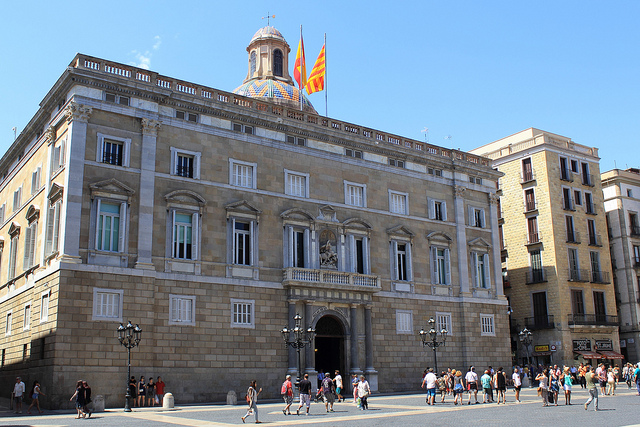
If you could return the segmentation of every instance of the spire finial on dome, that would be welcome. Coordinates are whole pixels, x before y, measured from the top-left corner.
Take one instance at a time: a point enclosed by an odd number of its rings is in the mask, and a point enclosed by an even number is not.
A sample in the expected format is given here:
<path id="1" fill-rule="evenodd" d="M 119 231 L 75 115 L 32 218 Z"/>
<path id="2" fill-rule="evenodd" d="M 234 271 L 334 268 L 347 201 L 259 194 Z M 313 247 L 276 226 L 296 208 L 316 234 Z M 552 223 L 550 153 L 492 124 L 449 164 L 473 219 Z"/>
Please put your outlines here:
<path id="1" fill-rule="evenodd" d="M 269 11 L 266 17 L 263 17 L 260 19 L 264 19 L 266 18 L 268 21 L 267 26 L 270 26 L 270 18 L 276 18 L 276 15 L 275 14 L 271 15 L 269 15 Z"/>

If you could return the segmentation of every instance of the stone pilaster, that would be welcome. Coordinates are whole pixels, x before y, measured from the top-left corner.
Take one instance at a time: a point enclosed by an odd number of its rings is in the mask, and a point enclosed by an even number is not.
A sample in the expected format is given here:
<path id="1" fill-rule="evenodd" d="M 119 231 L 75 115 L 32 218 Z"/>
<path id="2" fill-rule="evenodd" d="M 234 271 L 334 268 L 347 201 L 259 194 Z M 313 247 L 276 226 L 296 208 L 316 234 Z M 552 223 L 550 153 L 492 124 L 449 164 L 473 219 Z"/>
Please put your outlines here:
<path id="1" fill-rule="evenodd" d="M 462 296 L 470 296 L 468 260 L 466 234 L 466 221 L 465 217 L 466 211 L 464 203 L 464 195 L 466 188 L 457 184 L 454 189 L 454 205 L 456 228 L 456 245 L 458 264 L 458 273 L 460 285 L 460 292 Z"/>
<path id="2" fill-rule="evenodd" d="M 154 219 L 153 215 L 155 191 L 155 166 L 157 134 L 161 124 L 158 120 L 142 118 L 141 122 L 142 128 L 142 138 L 141 157 L 143 160 L 141 163 L 139 209 L 137 261 L 134 267 L 142 269 L 154 269 L 152 262 L 153 228 Z"/>
<path id="3" fill-rule="evenodd" d="M 357 310 L 357 305 L 351 305 L 350 310 L 350 315 L 351 329 L 350 333 L 351 337 L 350 350 L 351 348 L 351 368 L 350 370 L 351 374 L 361 374 L 362 372 L 359 365 L 358 343 Z"/>
<path id="4" fill-rule="evenodd" d="M 502 277 L 502 269 L 500 244 L 498 218 L 498 196 L 494 193 L 488 193 L 489 205 L 489 216 L 491 232 L 491 240 L 492 264 L 495 280 L 495 296 L 504 298 L 504 293 Z"/>
<path id="5" fill-rule="evenodd" d="M 373 392 L 378 390 L 378 374 L 373 365 L 373 342 L 372 319 L 371 306 L 365 306 L 364 310 L 365 328 L 365 373 L 366 377 Z"/>
<path id="6" fill-rule="evenodd" d="M 296 349 L 291 346 L 287 345 L 288 353 L 288 366 L 287 373 L 291 375 L 294 379 L 297 374 L 297 354 Z M 294 318 L 296 315 L 296 300 L 288 300 L 288 328 L 291 332 L 295 327 L 295 322 Z"/>

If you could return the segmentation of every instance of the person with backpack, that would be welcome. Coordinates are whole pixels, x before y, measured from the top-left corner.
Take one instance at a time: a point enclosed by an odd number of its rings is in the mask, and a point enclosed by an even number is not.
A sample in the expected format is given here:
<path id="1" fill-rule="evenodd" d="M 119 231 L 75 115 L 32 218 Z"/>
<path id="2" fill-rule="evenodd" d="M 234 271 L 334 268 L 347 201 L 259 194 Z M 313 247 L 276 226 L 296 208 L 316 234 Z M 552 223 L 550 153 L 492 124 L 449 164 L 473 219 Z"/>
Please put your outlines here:
<path id="1" fill-rule="evenodd" d="M 282 385 L 281 390 L 281 395 L 286 405 L 282 411 L 284 415 L 291 415 L 290 408 L 293 402 L 293 389 L 291 379 L 291 375 L 286 375 L 286 378 Z"/>
<path id="2" fill-rule="evenodd" d="M 326 410 L 328 412 L 334 412 L 333 405 L 335 400 L 334 389 L 334 384 L 330 376 L 330 372 L 325 373 L 325 377 L 322 382 L 321 388 Z"/>
<path id="3" fill-rule="evenodd" d="M 249 407 L 245 416 L 241 417 L 243 423 L 245 423 L 245 419 L 251 414 L 254 413 L 255 423 L 262 423 L 258 418 L 258 410 L 257 405 L 258 395 L 261 393 L 262 389 L 257 390 L 257 380 L 252 380 L 248 389 L 245 397 Z"/>

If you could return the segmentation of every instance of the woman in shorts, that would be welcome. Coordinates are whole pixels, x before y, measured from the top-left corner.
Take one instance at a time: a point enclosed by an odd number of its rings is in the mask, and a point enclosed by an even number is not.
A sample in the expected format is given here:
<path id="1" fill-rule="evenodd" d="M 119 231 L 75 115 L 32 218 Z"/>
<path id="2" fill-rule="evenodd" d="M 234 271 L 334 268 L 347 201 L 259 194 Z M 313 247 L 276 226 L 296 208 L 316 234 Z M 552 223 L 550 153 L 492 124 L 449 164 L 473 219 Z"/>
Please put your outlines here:
<path id="1" fill-rule="evenodd" d="M 571 405 L 571 391 L 573 383 L 573 379 L 569 367 L 564 367 L 563 378 L 563 386 L 565 398 L 565 405 Z"/>
<path id="2" fill-rule="evenodd" d="M 146 384 L 144 378 L 144 376 L 141 376 L 139 381 L 137 385 L 138 391 L 138 406 L 141 407 L 145 406 L 146 388 Z"/>
<path id="3" fill-rule="evenodd" d="M 460 403 L 462 406 L 462 395 L 464 391 L 462 372 L 457 370 L 454 375 L 454 385 L 453 389 L 454 399 L 454 404 L 458 406 L 458 398 Z"/>

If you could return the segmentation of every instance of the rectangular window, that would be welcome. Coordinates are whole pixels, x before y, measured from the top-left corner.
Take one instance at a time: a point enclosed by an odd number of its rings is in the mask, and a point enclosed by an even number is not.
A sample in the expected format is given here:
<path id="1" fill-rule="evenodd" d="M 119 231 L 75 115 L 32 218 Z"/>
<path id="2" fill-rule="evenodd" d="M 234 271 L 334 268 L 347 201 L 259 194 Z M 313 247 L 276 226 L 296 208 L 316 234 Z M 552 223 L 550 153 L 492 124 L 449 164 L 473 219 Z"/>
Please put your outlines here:
<path id="1" fill-rule="evenodd" d="M 472 184 L 473 183 L 480 185 L 482 184 L 482 178 L 478 177 L 469 176 L 469 180 Z"/>
<path id="2" fill-rule="evenodd" d="M 49 206 L 47 217 L 47 224 L 45 248 L 45 255 L 50 255 L 58 251 L 59 235 L 60 214 L 61 208 L 61 201 L 59 200 Z"/>
<path id="3" fill-rule="evenodd" d="M 412 281 L 411 264 L 411 245 L 408 243 L 392 241 L 392 243 L 394 262 L 394 280 L 403 281 Z"/>
<path id="4" fill-rule="evenodd" d="M 0 225 L 4 223 L 5 221 L 5 215 L 6 207 L 6 203 L 3 203 L 1 207 L 0 205 Z"/>
<path id="5" fill-rule="evenodd" d="M 451 313 L 446 313 L 436 312 L 435 316 L 436 324 L 436 329 L 439 335 L 444 328 L 447 332 L 447 336 L 451 336 L 453 334 L 452 325 L 452 318 Z"/>
<path id="6" fill-rule="evenodd" d="M 628 189 L 626 191 L 627 193 L 627 197 L 632 198 L 633 198 L 633 194 L 632 189 Z"/>
<path id="7" fill-rule="evenodd" d="M 401 193 L 389 190 L 389 198 L 390 212 L 393 213 L 405 215 L 408 214 L 408 205 L 407 201 L 408 195 L 407 193 Z"/>
<path id="8" fill-rule="evenodd" d="M 51 177 L 59 170 L 64 166 L 65 161 L 64 156 L 65 158 L 65 139 L 60 139 L 62 140 L 57 141 L 52 148 L 51 159 Z"/>
<path id="9" fill-rule="evenodd" d="M 190 213 L 183 213 L 173 211 L 173 252 L 172 257 L 178 259 L 195 259 L 194 254 L 193 224 L 194 214 Z"/>
<path id="10" fill-rule="evenodd" d="M 287 135 L 286 138 L 287 143 L 294 145 L 302 146 L 306 146 L 306 139 L 289 135 Z"/>
<path id="11" fill-rule="evenodd" d="M 37 226 L 37 221 L 33 221 L 25 230 L 25 243 L 23 263 L 23 270 L 27 270 L 35 265 L 36 242 Z"/>
<path id="12" fill-rule="evenodd" d="M 485 224 L 485 214 L 484 209 L 472 207 L 470 205 L 469 210 L 469 225 L 473 227 L 484 228 Z"/>
<path id="13" fill-rule="evenodd" d="M 189 155 L 178 153 L 176 163 L 175 175 L 190 178 L 194 178 L 194 157 Z"/>
<path id="14" fill-rule="evenodd" d="M 494 315 L 480 314 L 481 330 L 481 336 L 495 336 L 494 323 Z"/>
<path id="15" fill-rule="evenodd" d="M 309 174 L 302 173 L 290 171 L 285 169 L 285 194 L 298 197 L 308 197 L 308 184 Z"/>
<path id="16" fill-rule="evenodd" d="M 575 280 L 573 281 L 581 280 L 579 266 L 579 262 L 577 249 L 569 248 L 568 251 L 568 255 L 570 275 L 570 280 Z"/>
<path id="17" fill-rule="evenodd" d="M 571 159 L 573 160 L 570 160 L 570 164 L 571 170 L 573 173 L 579 173 L 578 162 L 579 161 Z"/>
<path id="18" fill-rule="evenodd" d="M 527 158 L 522 160 L 522 182 L 528 182 L 533 180 L 533 174 L 532 163 L 531 158 Z"/>
<path id="19" fill-rule="evenodd" d="M 171 159 L 171 174 L 173 175 L 187 178 L 200 179 L 200 167 L 201 153 L 197 152 L 184 150 L 171 147 L 172 158 Z"/>
<path id="20" fill-rule="evenodd" d="M 101 251 L 118 252 L 120 251 L 120 215 L 122 207 L 122 204 L 118 203 L 110 203 L 98 200 L 98 214 L 96 232 L 96 249 Z"/>
<path id="21" fill-rule="evenodd" d="M 40 182 L 41 168 L 39 167 L 32 173 L 31 188 L 31 195 L 35 194 L 40 188 Z"/>
<path id="22" fill-rule="evenodd" d="M 566 227 L 567 237 L 567 242 L 572 243 L 579 243 L 578 234 L 575 230 L 574 226 L 573 217 L 571 216 L 565 216 Z"/>
<path id="23" fill-rule="evenodd" d="M 13 210 L 14 212 L 18 210 L 21 206 L 21 197 L 22 187 L 20 187 L 14 192 L 13 197 Z"/>
<path id="24" fill-rule="evenodd" d="M 589 163 L 581 163 L 582 173 L 582 181 L 583 185 L 592 186 L 594 186 L 594 181 L 593 177 L 590 173 Z"/>
<path id="25" fill-rule="evenodd" d="M 450 254 L 448 248 L 431 247 L 432 278 L 432 284 L 447 285 L 451 284 L 450 269 Z"/>
<path id="26" fill-rule="evenodd" d="M 366 274 L 365 269 L 365 242 L 364 238 L 354 238 L 354 245 L 353 249 L 354 255 L 354 272 L 361 274 Z"/>
<path id="27" fill-rule="evenodd" d="M 256 185 L 255 181 L 256 175 L 256 164 L 252 163 L 242 162 L 234 160 L 230 160 L 230 184 L 239 187 L 256 189 Z"/>
<path id="28" fill-rule="evenodd" d="M 441 169 L 429 168 L 428 167 L 427 172 L 428 174 L 440 177 L 442 176 L 442 171 Z"/>
<path id="29" fill-rule="evenodd" d="M 49 307 L 50 294 L 51 293 L 47 292 L 42 294 L 41 298 L 40 317 L 40 323 L 48 321 Z"/>
<path id="30" fill-rule="evenodd" d="M 231 299 L 232 310 L 232 314 L 231 327 L 242 328 L 254 328 L 255 326 L 254 314 L 255 306 L 255 300 L 247 300 Z"/>
<path id="31" fill-rule="evenodd" d="M 195 325 L 195 307 L 196 297 L 192 296 L 174 295 L 170 294 L 169 308 L 170 314 L 169 325 Z"/>
<path id="32" fill-rule="evenodd" d="M 93 297 L 93 320 L 107 320 L 118 321 L 122 320 L 122 316 L 123 290 L 114 290 L 94 288 Z"/>
<path id="33" fill-rule="evenodd" d="M 544 281 L 543 267 L 542 264 L 541 252 L 538 248 L 538 250 L 534 250 L 530 252 L 531 275 L 531 279 L 530 283 L 540 283 Z"/>
<path id="34" fill-rule="evenodd" d="M 591 193 L 585 192 L 584 195 L 585 209 L 587 214 L 590 214 L 595 215 L 596 213 L 596 209 L 595 205 L 593 201 L 593 198 Z"/>
<path id="35" fill-rule="evenodd" d="M 352 157 L 362 159 L 363 157 L 363 155 L 362 151 L 349 149 L 345 149 L 345 155 L 349 157 Z"/>
<path id="36" fill-rule="evenodd" d="M 600 268 L 600 261 L 599 252 L 591 251 L 590 254 L 591 276 L 591 282 L 596 283 L 604 283 L 602 272 Z"/>
<path id="37" fill-rule="evenodd" d="M 10 246 L 9 261 L 9 266 L 7 279 L 12 280 L 15 276 L 18 245 L 18 236 L 17 234 L 11 238 Z"/>
<path id="38" fill-rule="evenodd" d="M 525 191 L 525 212 L 530 212 L 537 209 L 534 190 L 532 189 L 528 189 L 526 190 Z"/>
<path id="39" fill-rule="evenodd" d="M 560 157 L 560 166 L 561 180 L 567 181 L 569 182 L 573 181 L 572 171 L 569 169 L 569 165 L 568 160 L 566 157 Z"/>
<path id="40" fill-rule="evenodd" d="M 577 315 L 584 315 L 585 313 L 584 307 L 583 290 L 571 290 L 571 291 L 572 314 Z"/>
<path id="41" fill-rule="evenodd" d="M 527 244 L 535 244 L 540 242 L 540 237 L 538 231 L 537 217 L 536 216 L 527 218 L 528 233 L 528 237 Z"/>
<path id="42" fill-rule="evenodd" d="M 31 304 L 29 303 L 25 305 L 24 310 L 24 314 L 23 319 L 24 325 L 23 329 L 25 330 L 29 330 L 30 328 L 31 314 Z"/>
<path id="43" fill-rule="evenodd" d="M 252 250 L 251 240 L 252 234 L 253 222 L 245 222 L 234 220 L 233 239 L 233 264 L 240 265 L 245 265 L 249 266 L 252 265 L 252 256 L 251 258 Z"/>
<path id="44" fill-rule="evenodd" d="M 639 236 L 640 234 L 640 227 L 638 223 L 638 215 L 635 213 L 629 213 L 630 233 L 633 236 Z"/>
<path id="45" fill-rule="evenodd" d="M 120 141 L 111 140 L 105 138 L 103 144 L 102 158 L 102 162 L 113 165 L 122 166 L 123 162 L 123 158 L 124 144 Z"/>
<path id="46" fill-rule="evenodd" d="M 361 184 L 352 183 L 345 181 L 345 204 L 353 206 L 362 207 L 366 207 L 366 186 Z"/>
<path id="47" fill-rule="evenodd" d="M 197 123 L 198 119 L 198 115 L 193 113 L 188 112 L 179 110 L 176 110 L 176 118 L 189 121 L 192 122 Z"/>
<path id="48" fill-rule="evenodd" d="M 249 126 L 238 123 L 233 123 L 232 125 L 232 129 L 237 132 L 240 132 L 250 134 L 254 134 L 254 128 L 253 126 Z"/>
<path id="49" fill-rule="evenodd" d="M 408 310 L 396 310 L 396 330 L 398 334 L 413 334 L 413 324 L 412 311 Z"/>
<path id="50" fill-rule="evenodd" d="M 405 162 L 402 160 L 390 158 L 388 160 L 389 165 L 401 168 L 404 168 L 405 166 Z"/>
<path id="51" fill-rule="evenodd" d="M 429 219 L 441 221 L 447 221 L 447 216 L 446 203 L 445 201 L 428 198 L 428 209 Z"/>
<path id="52" fill-rule="evenodd" d="M 599 237 L 596 231 L 595 221 L 593 220 L 587 220 L 588 230 L 589 245 L 592 246 L 600 246 Z"/>
<path id="53" fill-rule="evenodd" d="M 473 270 L 473 282 L 476 287 L 488 289 L 491 285 L 490 281 L 490 277 L 489 258 L 488 254 L 484 254 L 480 253 L 472 252 Z"/>
<path id="54" fill-rule="evenodd" d="M 594 309 L 596 320 L 596 322 L 602 322 L 602 323 L 606 321 L 606 313 L 605 296 L 604 292 L 600 291 L 593 291 Z"/>
<path id="55" fill-rule="evenodd" d="M 6 323 L 5 332 L 5 336 L 7 336 L 11 335 L 12 325 L 12 312 L 8 312 L 6 316 Z"/>
<path id="56" fill-rule="evenodd" d="M 107 92 L 106 94 L 105 92 L 105 99 L 107 102 L 116 103 L 122 105 L 129 106 L 130 104 L 130 98 L 128 97 L 119 95 L 112 93 Z"/>
<path id="57" fill-rule="evenodd" d="M 576 205 L 581 206 L 582 206 L 582 195 L 581 191 L 577 190 L 574 190 L 574 201 Z"/>

